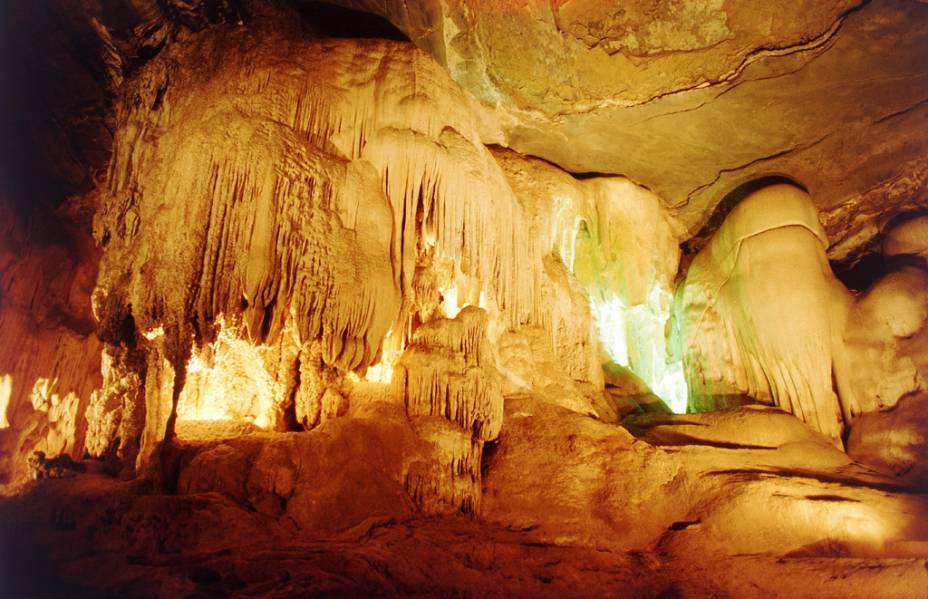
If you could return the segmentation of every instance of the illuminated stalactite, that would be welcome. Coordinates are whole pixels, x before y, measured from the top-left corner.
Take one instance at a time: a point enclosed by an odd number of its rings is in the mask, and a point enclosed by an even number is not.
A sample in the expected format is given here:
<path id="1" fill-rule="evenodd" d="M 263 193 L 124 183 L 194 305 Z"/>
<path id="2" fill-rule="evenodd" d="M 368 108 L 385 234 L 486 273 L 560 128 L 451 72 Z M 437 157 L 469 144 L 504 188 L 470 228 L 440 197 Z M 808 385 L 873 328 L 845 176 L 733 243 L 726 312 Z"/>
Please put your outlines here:
<path id="1" fill-rule="evenodd" d="M 452 317 L 469 304 L 487 309 L 489 338 L 522 326 L 541 326 L 570 377 L 596 385 L 600 380 L 588 310 L 550 257 L 557 246 L 572 253 L 577 229 L 562 229 L 547 220 L 548 207 L 528 205 L 514 193 L 494 154 L 479 142 L 477 111 L 439 68 L 410 48 L 371 41 L 359 56 L 356 46 L 337 42 L 300 42 L 302 51 L 290 53 L 290 69 L 281 69 L 271 35 L 256 47 L 204 70 L 189 57 L 210 54 L 215 38 L 197 38 L 175 64 L 160 56 L 133 85 L 135 93 L 161 101 L 123 105 L 102 208 L 94 222 L 99 241 L 107 244 L 96 295 L 98 305 L 132 305 L 133 322 L 144 338 L 156 344 L 193 345 L 173 359 L 185 365 L 177 409 L 179 420 L 227 417 L 273 428 L 282 426 L 282 412 L 295 404 L 296 422 L 307 429 L 344 410 L 344 377 L 353 370 L 369 380 L 390 381 L 397 357 L 406 350 L 418 326 L 440 316 Z M 238 323 L 234 339 L 274 350 L 262 361 L 253 355 L 242 382 L 275 388 L 270 397 L 252 401 L 254 391 L 242 390 L 240 401 L 263 407 L 217 408 L 213 388 L 243 388 L 213 363 L 236 359 L 219 316 Z M 604 206 L 610 194 L 584 184 L 595 195 Z M 164 406 L 149 405 L 149 414 L 160 413 Z"/>
<path id="2" fill-rule="evenodd" d="M 178 421 L 201 420 L 225 420 L 249 423 L 266 430 L 275 424 L 275 403 L 274 392 L 277 383 L 270 375 L 266 361 L 274 356 L 270 348 L 255 345 L 247 339 L 237 336 L 234 327 L 226 325 L 220 319 L 220 331 L 214 342 L 194 351 L 187 365 L 187 378 L 177 406 Z"/>
<path id="3" fill-rule="evenodd" d="M 12 376 L 8 374 L 0 375 L 0 429 L 4 429 L 10 427 L 7 411 L 9 407 L 10 400 L 12 393 Z"/>
<path id="4" fill-rule="evenodd" d="M 668 322 L 670 318 L 673 299 L 670 293 L 656 284 L 652 288 L 645 303 L 629 307 L 621 298 L 610 294 L 609 299 L 604 301 L 597 298 L 595 292 L 591 293 L 590 301 L 602 345 L 609 357 L 614 363 L 628 367 L 646 383 L 654 394 L 662 399 L 670 410 L 676 413 L 686 413 L 688 390 L 681 359 L 673 354 L 668 346 Z"/>
<path id="5" fill-rule="evenodd" d="M 381 347 L 381 356 L 378 362 L 368 367 L 365 372 L 364 377 L 368 381 L 382 383 L 390 383 L 392 379 L 394 367 L 404 348 L 401 335 L 394 335 L 392 328 L 385 337 Z"/>
<path id="6" fill-rule="evenodd" d="M 629 365 L 628 335 L 626 317 L 627 307 L 621 298 L 612 295 L 607 299 L 591 294 L 590 303 L 592 312 L 599 334 L 600 343 L 610 359 L 615 363 L 625 366 Z"/>
<path id="7" fill-rule="evenodd" d="M 538 163 L 511 160 L 503 156 L 502 164 L 513 187 L 527 211 L 534 212 L 544 225 L 536 238 L 566 266 L 586 297 L 595 327 L 594 336 L 603 353 L 603 361 L 629 366 L 673 411 L 686 411 L 686 387 L 679 355 L 673 356 L 667 345 L 668 322 L 672 305 L 671 291 L 679 257 L 678 242 L 679 229 L 663 211 L 657 196 L 621 177 L 600 177 L 578 181 Z"/>

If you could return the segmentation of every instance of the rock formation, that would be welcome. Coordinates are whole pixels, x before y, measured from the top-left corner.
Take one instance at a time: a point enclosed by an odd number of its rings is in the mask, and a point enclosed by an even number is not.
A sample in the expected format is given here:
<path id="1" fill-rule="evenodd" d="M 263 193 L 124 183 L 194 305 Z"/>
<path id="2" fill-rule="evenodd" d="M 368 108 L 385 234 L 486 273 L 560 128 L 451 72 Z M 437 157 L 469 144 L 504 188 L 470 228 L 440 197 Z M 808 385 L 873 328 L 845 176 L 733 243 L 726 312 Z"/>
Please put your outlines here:
<path id="1" fill-rule="evenodd" d="M 898 211 L 915 209 L 926 202 L 925 128 L 928 95 L 925 82 L 926 4 L 915 1 L 784 2 L 764 7 L 728 2 L 643 2 L 619 5 L 582 0 L 511 3 L 482 0 L 449 3 L 343 0 L 338 3 L 382 14 L 445 66 L 455 80 L 503 115 L 503 140 L 517 151 L 538 156 L 575 172 L 621 173 L 659 193 L 692 235 L 703 230 L 693 245 L 699 245 L 715 225 L 711 218 L 719 199 L 739 185 L 761 177 L 786 174 L 806 185 L 825 222 L 832 259 L 853 261 Z"/>
<path id="2" fill-rule="evenodd" d="M 831 273 L 824 253 L 828 243 L 807 193 L 787 184 L 776 184 L 751 194 L 735 207 L 704 250 L 694 258 L 680 292 L 678 323 L 692 395 L 692 409 L 713 409 L 713 396 L 743 394 L 779 405 L 824 434 L 839 441 L 843 428 L 843 415 L 833 381 L 843 382 L 841 335 L 851 298 Z"/>
<path id="3" fill-rule="evenodd" d="M 915 265 L 901 265 L 875 282 L 866 292 L 855 298 L 833 277 L 825 256 L 827 240 L 806 193 L 793 186 L 779 183 L 752 193 L 735 207 L 706 248 L 695 257 L 681 288 L 677 307 L 678 343 L 684 347 L 692 410 L 714 409 L 719 397 L 742 394 L 778 405 L 838 442 L 859 415 L 893 407 L 901 397 L 925 389 L 924 339 L 928 278 L 920 258 L 919 218 L 911 219 L 887 231 L 884 244 L 887 257 L 911 256 L 916 259 Z"/>

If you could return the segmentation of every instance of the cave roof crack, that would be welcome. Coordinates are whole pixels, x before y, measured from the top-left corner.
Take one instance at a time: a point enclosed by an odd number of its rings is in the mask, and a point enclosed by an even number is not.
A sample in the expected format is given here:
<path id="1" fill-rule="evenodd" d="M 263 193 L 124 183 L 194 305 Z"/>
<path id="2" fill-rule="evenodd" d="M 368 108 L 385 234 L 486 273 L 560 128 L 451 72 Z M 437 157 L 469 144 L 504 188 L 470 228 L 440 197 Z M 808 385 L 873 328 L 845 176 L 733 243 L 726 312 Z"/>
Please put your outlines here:
<path id="1" fill-rule="evenodd" d="M 806 150 L 819 144 L 832 135 L 833 131 L 830 131 L 810 142 L 796 144 L 788 148 L 763 156 L 753 159 L 745 163 L 731 167 L 720 169 L 712 180 L 697 187 L 686 195 L 685 199 L 679 204 L 672 207 L 678 209 L 682 208 L 688 205 L 694 196 L 711 187 L 717 183 L 723 175 L 734 172 L 746 169 L 763 162 L 776 159 L 795 152 Z"/>
<path id="2" fill-rule="evenodd" d="M 711 81 L 704 81 L 676 89 L 656 94 L 643 100 L 634 101 L 617 98 L 608 98 L 582 106 L 578 106 L 552 113 L 554 118 L 584 114 L 615 107 L 630 108 L 653 103 L 665 98 L 708 87 L 726 84 L 735 80 L 752 64 L 764 58 L 777 58 L 799 53 L 827 50 L 831 42 L 841 29 L 846 19 L 852 14 L 865 8 L 872 0 L 864 0 L 841 13 L 826 30 L 811 40 L 797 44 L 781 47 L 761 47 L 751 51 L 733 68 L 721 76 Z"/>

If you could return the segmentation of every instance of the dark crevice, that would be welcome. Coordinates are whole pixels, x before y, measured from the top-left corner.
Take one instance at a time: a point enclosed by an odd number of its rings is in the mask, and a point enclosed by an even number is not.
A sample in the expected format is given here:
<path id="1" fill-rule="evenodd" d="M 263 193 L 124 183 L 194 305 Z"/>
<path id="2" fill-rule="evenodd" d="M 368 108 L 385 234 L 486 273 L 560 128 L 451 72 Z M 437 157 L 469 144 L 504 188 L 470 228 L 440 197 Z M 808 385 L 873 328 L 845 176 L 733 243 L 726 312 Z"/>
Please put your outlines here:
<path id="1" fill-rule="evenodd" d="M 696 235 L 682 244 L 682 248 L 685 254 L 692 254 L 699 251 L 721 225 L 735 206 L 751 194 L 763 188 L 777 184 L 788 184 L 803 190 L 808 191 L 802 183 L 785 174 L 772 174 L 752 179 L 737 186 L 722 198 L 713 211 L 706 223 Z M 722 173 L 745 168 L 742 166 L 731 169 L 723 169 L 715 180 L 703 187 L 708 187 L 712 185 L 718 180 Z M 769 156 L 757 160 L 759 161 L 789 153 L 800 148 L 791 148 L 773 156 Z M 699 188 L 689 195 L 695 194 L 703 188 Z"/>
<path id="2" fill-rule="evenodd" d="M 753 481 L 771 478 L 790 478 L 812 480 L 822 483 L 838 485 L 851 488 L 866 488 L 891 493 L 912 494 L 918 492 L 905 485 L 888 482 L 882 482 L 875 480 L 865 480 L 849 476 L 842 476 L 798 469 L 782 468 L 758 469 L 744 468 L 746 469 L 728 469 L 709 472 L 705 476 L 729 476 L 738 478 L 745 481 Z"/>
<path id="3" fill-rule="evenodd" d="M 118 337 L 118 342 L 124 344 L 127 348 L 132 349 L 136 347 L 136 323 L 132 311 L 132 304 L 127 304 L 125 316 L 119 326 Z"/>
<path id="4" fill-rule="evenodd" d="M 860 503 L 860 500 L 831 494 L 816 494 L 812 495 L 806 495 L 805 499 L 816 501 L 841 502 Z"/>
<path id="5" fill-rule="evenodd" d="M 484 444 L 481 459 L 481 477 L 485 479 L 493 464 L 494 460 L 499 448 L 499 439 L 493 441 L 489 441 Z"/>
<path id="6" fill-rule="evenodd" d="M 690 521 L 681 521 L 673 522 L 667 529 L 673 531 L 678 531 L 685 530 L 691 527 L 701 524 L 701 520 L 697 519 Z"/>
<path id="7" fill-rule="evenodd" d="M 882 254 L 882 233 L 873 238 L 866 246 L 861 254 L 853 260 L 845 261 L 830 261 L 831 268 L 837 278 L 850 290 L 856 292 L 864 292 L 885 275 L 909 266 L 923 268 L 923 261 L 919 258 L 905 255 L 893 256 L 886 256 Z M 902 213 L 894 217 L 883 227 L 883 231 L 887 231 L 912 219 L 921 217 L 928 216 L 928 209 L 924 209 Z"/>
<path id="8" fill-rule="evenodd" d="M 695 446 L 710 447 L 718 449 L 743 450 L 758 450 L 773 451 L 779 448 L 772 446 L 757 445 L 702 439 L 675 432 L 661 431 L 651 438 L 647 435 L 642 439 L 653 445 L 674 447 Z"/>
<path id="9" fill-rule="evenodd" d="M 830 263 L 832 270 L 837 278 L 851 291 L 859 292 L 867 289 L 888 271 L 887 261 L 880 252 L 871 252 L 864 255 L 850 266 L 835 262 Z"/>
<path id="10" fill-rule="evenodd" d="M 901 116 L 919 109 L 924 106 L 928 105 L 928 98 L 925 98 L 916 103 L 894 112 L 890 113 L 879 118 L 873 122 L 874 125 L 879 124 L 892 119 L 898 116 Z"/>
<path id="11" fill-rule="evenodd" d="M 297 395 L 301 385 L 301 360 L 299 354 L 293 364 L 293 385 L 287 399 L 283 405 L 283 426 L 285 431 L 297 432 L 303 430 L 296 413 Z"/>
<path id="12" fill-rule="evenodd" d="M 409 42 L 409 38 L 385 18 L 377 15 L 317 1 L 295 0 L 293 6 L 303 19 L 307 22 L 317 31 L 325 37 L 338 38 L 371 39 L 384 39 Z"/>

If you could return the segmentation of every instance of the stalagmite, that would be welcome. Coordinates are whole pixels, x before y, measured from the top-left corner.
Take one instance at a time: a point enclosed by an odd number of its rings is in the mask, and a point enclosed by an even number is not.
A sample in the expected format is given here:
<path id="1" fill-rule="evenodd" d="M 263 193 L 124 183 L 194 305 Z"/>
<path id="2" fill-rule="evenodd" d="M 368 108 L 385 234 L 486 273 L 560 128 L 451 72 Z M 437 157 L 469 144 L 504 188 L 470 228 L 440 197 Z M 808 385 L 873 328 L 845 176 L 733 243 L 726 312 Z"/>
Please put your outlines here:
<path id="1" fill-rule="evenodd" d="M 836 355 L 843 360 L 840 340 L 850 302 L 849 294 L 833 277 L 824 252 L 828 242 L 806 192 L 787 184 L 777 184 L 758 190 L 740 202 L 729 214 L 706 248 L 693 259 L 677 301 L 677 322 L 690 391 L 690 408 L 697 410 L 713 409 L 716 395 L 743 394 L 781 406 L 839 444 L 846 417 L 835 388 Z"/>
<path id="2" fill-rule="evenodd" d="M 415 333 L 410 345 L 399 361 L 393 382 L 417 431 L 438 448 L 435 465 L 426 465 L 410 473 L 407 485 L 418 504 L 430 511 L 449 509 L 471 513 L 479 511 L 481 454 L 484 442 L 495 440 L 499 433 L 503 416 L 503 400 L 493 354 L 486 335 L 487 315 L 482 309 L 469 305 L 453 319 L 436 319 L 420 327 Z"/>
<path id="3" fill-rule="evenodd" d="M 145 423 L 145 357 L 139 351 L 126 348 L 107 348 L 103 354 L 101 370 L 103 377 L 103 386 L 93 393 L 86 414 L 88 428 L 85 449 L 90 456 L 105 458 L 108 468 L 132 473 L 139 453 L 139 443 Z"/>

